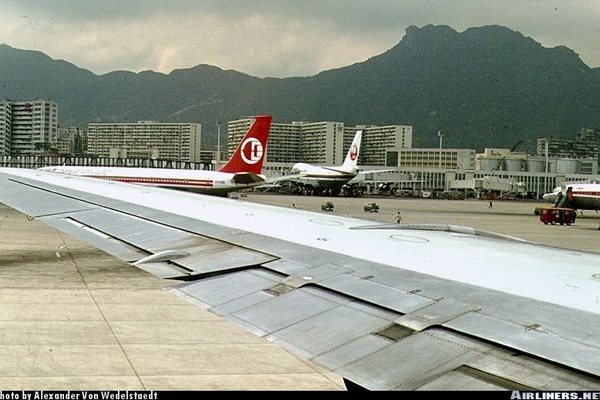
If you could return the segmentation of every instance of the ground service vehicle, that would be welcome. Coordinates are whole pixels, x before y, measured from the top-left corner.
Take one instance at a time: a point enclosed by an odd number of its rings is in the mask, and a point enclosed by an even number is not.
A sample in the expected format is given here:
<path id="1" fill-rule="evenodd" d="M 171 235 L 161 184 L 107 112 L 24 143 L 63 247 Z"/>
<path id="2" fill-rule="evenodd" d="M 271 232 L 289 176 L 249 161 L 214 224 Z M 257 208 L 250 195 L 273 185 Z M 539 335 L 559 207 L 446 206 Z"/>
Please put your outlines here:
<path id="1" fill-rule="evenodd" d="M 541 211 L 544 209 L 550 208 L 552 207 L 546 206 L 536 206 L 534 209 L 534 214 L 536 215 L 540 215 Z"/>
<path id="2" fill-rule="evenodd" d="M 322 203 L 321 207 L 322 211 L 332 211 L 334 210 L 334 206 L 333 202 L 329 201 Z"/>
<path id="3" fill-rule="evenodd" d="M 365 212 L 378 212 L 379 210 L 379 206 L 377 203 L 373 202 L 369 202 L 365 204 L 364 209 Z"/>
<path id="4" fill-rule="evenodd" d="M 576 216 L 576 210 L 568 208 L 555 208 L 551 207 L 549 208 L 545 208 L 540 210 L 540 221 L 547 225 L 549 223 L 553 225 L 557 224 L 564 225 L 570 225 L 575 222 Z"/>

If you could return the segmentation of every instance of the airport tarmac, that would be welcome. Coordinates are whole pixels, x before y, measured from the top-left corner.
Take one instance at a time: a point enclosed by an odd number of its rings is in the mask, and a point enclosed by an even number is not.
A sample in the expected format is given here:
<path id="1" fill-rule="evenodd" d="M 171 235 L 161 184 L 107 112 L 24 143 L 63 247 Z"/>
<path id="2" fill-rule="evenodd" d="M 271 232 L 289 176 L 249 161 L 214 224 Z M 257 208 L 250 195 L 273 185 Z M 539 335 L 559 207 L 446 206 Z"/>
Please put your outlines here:
<path id="1" fill-rule="evenodd" d="M 377 220 L 386 223 L 394 223 L 397 212 L 401 212 L 403 224 L 448 224 L 461 225 L 511 236 L 546 245 L 570 249 L 600 253 L 600 213 L 589 210 L 579 211 L 575 223 L 571 225 L 544 225 L 534 211 L 536 206 L 552 207 L 552 204 L 542 201 L 520 200 L 494 200 L 490 209 L 488 201 L 475 199 L 453 200 L 422 198 L 383 197 L 379 196 L 358 198 L 281 195 L 262 193 L 249 193 L 247 198 L 241 198 L 250 201 L 287 207 L 293 207 L 320 212 L 323 201 L 332 201 L 334 205 L 334 214 Z M 364 212 L 364 205 L 368 202 L 376 202 L 380 208 L 378 213 Z"/>
<path id="2" fill-rule="evenodd" d="M 0 389 L 5 390 L 146 390 L 169 391 L 238 390 L 345 390 L 340 377 L 308 362 L 228 321 L 224 320 L 170 292 L 167 288 L 179 282 L 160 279 L 50 227 L 0 204 Z M 394 223 L 394 214 L 401 212 L 404 223 L 436 223 L 464 225 L 509 235 L 548 245 L 580 250 L 598 252 L 600 214 L 586 212 L 571 226 L 543 225 L 533 211 L 535 206 L 549 204 L 529 201 L 494 201 L 491 210 L 487 201 L 389 198 L 332 198 L 251 193 L 239 200 L 312 210 L 321 213 L 321 203 L 327 200 L 334 201 L 334 213 Z M 365 213 L 363 207 L 369 201 L 376 201 L 381 208 L 378 213 Z"/>

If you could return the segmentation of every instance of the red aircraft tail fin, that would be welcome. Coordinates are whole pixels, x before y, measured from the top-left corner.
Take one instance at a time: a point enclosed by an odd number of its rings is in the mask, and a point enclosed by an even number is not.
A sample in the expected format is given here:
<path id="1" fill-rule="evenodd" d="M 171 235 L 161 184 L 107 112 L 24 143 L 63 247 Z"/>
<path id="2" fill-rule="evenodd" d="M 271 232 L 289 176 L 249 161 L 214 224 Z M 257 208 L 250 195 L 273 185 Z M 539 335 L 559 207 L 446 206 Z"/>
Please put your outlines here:
<path id="1" fill-rule="evenodd" d="M 256 116 L 254 121 L 232 156 L 226 164 L 217 171 L 222 172 L 229 173 L 248 172 L 257 174 L 261 174 L 267 146 L 268 134 L 269 134 L 272 116 L 268 115 Z"/>

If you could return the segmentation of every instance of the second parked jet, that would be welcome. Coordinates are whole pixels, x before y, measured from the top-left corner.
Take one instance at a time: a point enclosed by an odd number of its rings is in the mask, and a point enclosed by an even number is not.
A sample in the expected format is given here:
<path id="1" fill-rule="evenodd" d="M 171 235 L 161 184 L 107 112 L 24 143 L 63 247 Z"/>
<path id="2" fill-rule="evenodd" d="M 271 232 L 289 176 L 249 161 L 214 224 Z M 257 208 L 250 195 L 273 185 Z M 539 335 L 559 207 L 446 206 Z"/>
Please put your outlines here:
<path id="1" fill-rule="evenodd" d="M 306 163 L 295 163 L 291 170 L 292 174 L 268 180 L 273 183 L 288 181 L 299 187 L 307 189 L 314 192 L 321 193 L 325 192 L 332 195 L 337 195 L 345 184 L 346 185 L 359 174 L 359 169 L 357 165 L 362 135 L 362 131 L 358 130 L 356 134 L 346 156 L 343 164 L 339 166 L 319 166 Z"/>

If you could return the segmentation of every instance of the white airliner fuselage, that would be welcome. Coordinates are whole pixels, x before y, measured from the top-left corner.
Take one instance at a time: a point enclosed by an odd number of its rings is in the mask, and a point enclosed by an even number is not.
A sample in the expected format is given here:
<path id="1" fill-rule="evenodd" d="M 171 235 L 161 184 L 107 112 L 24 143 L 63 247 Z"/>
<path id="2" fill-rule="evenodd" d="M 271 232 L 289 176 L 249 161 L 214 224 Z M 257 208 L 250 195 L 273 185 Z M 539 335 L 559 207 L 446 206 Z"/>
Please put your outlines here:
<path id="1" fill-rule="evenodd" d="M 267 142 L 272 118 L 270 115 L 257 116 L 232 156 L 225 165 L 216 171 L 151 168 L 121 167 L 52 166 L 40 168 L 41 170 L 72 175 L 76 175 L 143 185 L 167 188 L 198 193 L 223 196 L 230 192 L 262 185 L 266 182 L 266 177 L 261 173 L 266 151 Z"/>
<path id="2" fill-rule="evenodd" d="M 289 179 L 316 188 L 325 188 L 340 187 L 356 177 L 358 173 L 358 168 L 343 170 L 333 167 L 321 167 L 303 163 L 296 163 L 292 169 L 293 178 Z"/>
<path id="3" fill-rule="evenodd" d="M 600 183 L 583 183 L 571 182 L 555 188 L 553 192 L 544 194 L 543 199 L 556 205 L 557 199 L 560 197 L 567 200 L 565 206 L 575 209 L 582 210 L 600 210 Z"/>
<path id="4" fill-rule="evenodd" d="M 108 180 L 114 180 L 129 183 L 175 189 L 205 194 L 221 195 L 232 191 L 244 189 L 263 184 L 266 179 L 265 175 L 248 173 L 244 174 L 226 173 L 217 171 L 152 168 L 116 167 L 57 167 L 44 167 L 42 170 L 73 175 L 85 176 Z"/>

